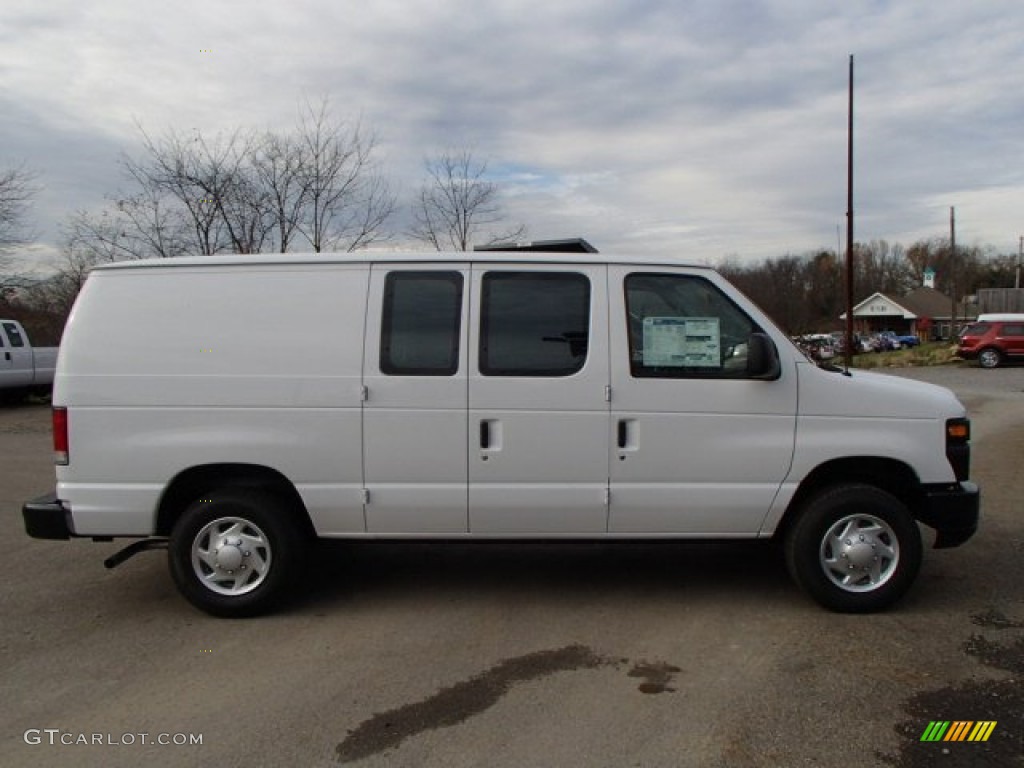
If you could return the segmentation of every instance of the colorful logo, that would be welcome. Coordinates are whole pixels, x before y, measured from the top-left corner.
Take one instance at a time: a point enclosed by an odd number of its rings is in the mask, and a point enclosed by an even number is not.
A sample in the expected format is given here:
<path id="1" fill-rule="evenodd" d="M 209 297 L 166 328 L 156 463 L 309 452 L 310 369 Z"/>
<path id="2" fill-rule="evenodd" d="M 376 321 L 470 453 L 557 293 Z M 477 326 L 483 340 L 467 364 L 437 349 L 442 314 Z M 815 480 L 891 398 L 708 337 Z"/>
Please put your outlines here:
<path id="1" fill-rule="evenodd" d="M 926 728 L 921 736 L 920 741 L 935 742 L 940 741 L 951 742 L 955 741 L 960 742 L 965 741 L 980 742 L 987 741 L 997 725 L 997 721 L 931 721 Z"/>

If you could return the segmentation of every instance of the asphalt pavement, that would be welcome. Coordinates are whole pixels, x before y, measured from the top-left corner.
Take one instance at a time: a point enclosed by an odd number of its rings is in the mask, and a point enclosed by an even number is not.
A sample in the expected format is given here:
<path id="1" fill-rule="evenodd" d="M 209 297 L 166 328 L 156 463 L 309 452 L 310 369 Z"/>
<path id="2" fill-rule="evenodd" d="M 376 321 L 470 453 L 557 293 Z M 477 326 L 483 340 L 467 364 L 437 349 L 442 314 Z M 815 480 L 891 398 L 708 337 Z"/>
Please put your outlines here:
<path id="1" fill-rule="evenodd" d="M 1024 367 L 1003 369 L 938 368 L 889 371 L 950 386 L 962 396 L 974 421 L 973 477 L 983 486 L 983 523 L 976 537 L 958 549 L 928 551 L 913 591 L 890 612 L 865 616 L 835 615 L 819 608 L 793 586 L 773 545 L 764 543 L 324 544 L 313 553 L 304 596 L 280 614 L 253 620 L 216 620 L 196 611 L 175 593 L 162 553 L 145 553 L 108 572 L 101 562 L 121 544 L 35 541 L 23 534 L 21 503 L 53 487 L 47 407 L 7 405 L 0 410 L 0 762 L 5 766 L 380 766 L 455 767 L 586 766 L 1024 766 Z M 920 740 L 935 722 L 995 722 L 987 742 Z"/>

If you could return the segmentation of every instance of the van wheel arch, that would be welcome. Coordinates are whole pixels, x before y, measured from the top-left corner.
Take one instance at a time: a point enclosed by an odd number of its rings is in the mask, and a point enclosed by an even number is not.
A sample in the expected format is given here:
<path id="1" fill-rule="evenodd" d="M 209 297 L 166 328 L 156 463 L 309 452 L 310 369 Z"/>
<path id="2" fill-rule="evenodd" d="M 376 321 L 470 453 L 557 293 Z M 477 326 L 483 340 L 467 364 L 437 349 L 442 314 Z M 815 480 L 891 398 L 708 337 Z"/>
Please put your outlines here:
<path id="1" fill-rule="evenodd" d="M 905 505 L 916 518 L 923 499 L 919 477 L 909 465 L 894 459 L 864 456 L 836 459 L 818 466 L 805 477 L 794 495 L 773 535 L 775 539 L 784 540 L 787 532 L 798 519 L 810 498 L 831 487 L 843 484 L 857 484 L 871 486 L 889 493 Z"/>
<path id="2" fill-rule="evenodd" d="M 162 495 L 157 509 L 156 532 L 157 536 L 169 536 L 178 520 L 193 501 L 218 490 L 233 489 L 248 490 L 277 497 L 294 517 L 302 535 L 307 538 L 314 538 L 316 534 L 306 508 L 293 483 L 278 471 L 266 466 L 250 464 L 223 463 L 196 466 L 182 471 L 169 482 Z"/>

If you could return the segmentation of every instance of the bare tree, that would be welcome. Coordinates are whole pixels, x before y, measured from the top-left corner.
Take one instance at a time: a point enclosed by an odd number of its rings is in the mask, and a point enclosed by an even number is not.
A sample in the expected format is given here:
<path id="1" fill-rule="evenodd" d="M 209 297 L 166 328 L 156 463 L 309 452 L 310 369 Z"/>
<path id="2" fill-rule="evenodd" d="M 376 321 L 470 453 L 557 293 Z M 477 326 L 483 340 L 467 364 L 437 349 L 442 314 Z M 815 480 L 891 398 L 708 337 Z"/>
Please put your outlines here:
<path id="1" fill-rule="evenodd" d="M 189 251 L 207 255 L 221 252 L 254 253 L 271 249 L 288 252 L 301 234 L 315 250 L 353 250 L 387 237 L 383 228 L 394 207 L 394 200 L 374 160 L 375 139 L 364 134 L 358 124 L 353 129 L 331 119 L 326 98 L 317 109 L 307 105 L 293 133 L 237 131 L 208 137 L 199 130 L 185 136 L 172 130 L 154 139 L 139 125 L 144 150 L 140 158 L 123 157 L 122 165 L 136 190 L 118 200 L 118 213 L 131 224 L 126 230 L 149 255 L 170 256 Z"/>
<path id="2" fill-rule="evenodd" d="M 445 152 L 435 158 L 427 159 L 424 164 L 427 176 L 414 205 L 414 224 L 409 234 L 416 239 L 426 242 L 439 251 L 449 249 L 460 251 L 470 250 L 477 236 L 486 237 L 484 244 L 522 239 L 527 228 L 521 224 L 497 231 L 493 228 L 504 220 L 498 200 L 499 189 L 496 183 L 486 180 L 487 162 L 475 159 L 469 150 Z"/>
<path id="3" fill-rule="evenodd" d="M 255 181 L 262 189 L 277 248 L 282 253 L 287 252 L 295 236 L 299 233 L 305 209 L 309 201 L 309 193 L 301 144 L 291 138 L 268 131 L 262 136 L 255 149 L 252 159 L 252 168 Z"/>
<path id="4" fill-rule="evenodd" d="M 18 166 L 0 170 L 0 299 L 9 300 L 32 281 L 15 270 L 14 266 L 16 262 L 13 252 L 18 246 L 29 244 L 34 236 L 26 227 L 25 218 L 32 199 L 39 190 L 35 183 L 38 176 L 23 166 Z"/>
<path id="5" fill-rule="evenodd" d="M 205 255 L 228 250 L 238 253 L 255 253 L 261 250 L 273 227 L 269 210 L 269 196 L 254 177 L 250 163 L 256 140 L 252 135 L 239 130 L 208 139 L 198 131 L 189 139 L 172 130 L 159 139 L 153 139 L 140 128 L 143 134 L 145 155 L 142 161 L 126 157 L 122 162 L 129 176 L 135 180 L 148 200 L 158 200 L 166 195 L 177 203 L 194 235 L 196 250 Z"/>
<path id="6" fill-rule="evenodd" d="M 0 251 L 6 251 L 13 247 L 25 244 L 31 240 L 31 236 L 25 229 L 25 216 L 32 199 L 39 190 L 35 184 L 36 174 L 27 170 L 23 165 L 0 171 Z"/>
<path id="7" fill-rule="evenodd" d="M 315 252 L 326 250 L 352 251 L 387 238 L 384 226 L 394 211 L 395 199 L 374 161 L 375 137 L 364 133 L 359 122 L 350 127 L 331 118 L 328 102 L 325 98 L 316 109 L 307 103 L 300 117 L 298 140 L 301 146 L 302 176 L 305 190 L 304 213 L 299 228 Z"/>

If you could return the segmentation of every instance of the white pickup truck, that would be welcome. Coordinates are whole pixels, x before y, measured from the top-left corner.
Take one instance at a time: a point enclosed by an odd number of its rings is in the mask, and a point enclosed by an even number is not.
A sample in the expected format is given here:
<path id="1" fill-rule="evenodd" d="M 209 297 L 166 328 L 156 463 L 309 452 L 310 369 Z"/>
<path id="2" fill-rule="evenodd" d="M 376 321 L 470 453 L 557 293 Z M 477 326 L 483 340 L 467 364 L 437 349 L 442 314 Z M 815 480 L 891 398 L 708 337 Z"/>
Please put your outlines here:
<path id="1" fill-rule="evenodd" d="M 54 379 L 58 349 L 54 347 L 33 347 L 23 327 L 19 322 L 12 320 L 0 319 L 0 391 L 7 393 L 35 390 L 49 391 Z"/>

